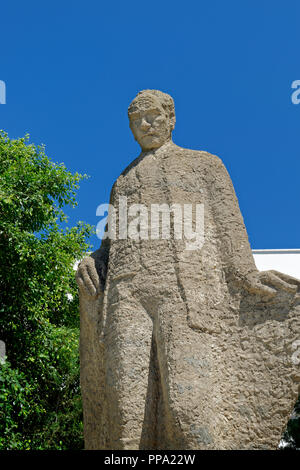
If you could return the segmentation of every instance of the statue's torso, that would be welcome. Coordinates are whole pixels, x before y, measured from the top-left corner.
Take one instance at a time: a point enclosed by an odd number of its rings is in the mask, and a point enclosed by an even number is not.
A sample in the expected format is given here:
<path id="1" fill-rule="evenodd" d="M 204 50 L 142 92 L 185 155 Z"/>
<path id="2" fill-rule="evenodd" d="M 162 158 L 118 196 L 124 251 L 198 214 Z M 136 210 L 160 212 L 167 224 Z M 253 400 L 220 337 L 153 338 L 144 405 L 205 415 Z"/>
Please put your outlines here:
<path id="1" fill-rule="evenodd" d="M 154 153 L 149 153 L 133 162 L 122 174 L 115 183 L 112 193 L 111 203 L 118 212 L 120 196 L 127 196 L 127 209 L 133 204 L 143 204 L 147 209 L 149 220 L 148 240 L 133 240 L 128 237 L 126 240 L 119 240 L 117 231 L 117 240 L 110 240 L 110 266 L 114 267 L 112 275 L 118 275 L 120 270 L 124 270 L 124 266 L 144 275 L 153 273 L 156 277 L 174 271 L 174 262 L 178 262 L 180 271 L 185 272 L 185 278 L 192 276 L 199 279 L 199 283 L 204 280 L 209 283 L 212 275 L 212 285 L 220 284 L 215 279 L 214 271 L 217 277 L 221 276 L 221 263 L 215 263 L 220 257 L 218 253 L 218 239 L 214 223 L 209 196 L 210 182 L 213 177 L 214 156 L 203 152 L 187 150 L 170 143 L 164 151 L 160 149 Z M 204 216 L 203 239 L 189 243 L 184 234 L 184 226 L 182 226 L 182 239 L 175 239 L 173 224 L 175 220 L 172 212 L 170 232 L 170 239 L 161 239 L 161 225 L 162 221 L 160 217 L 160 239 L 151 239 L 151 226 L 150 213 L 152 204 L 167 204 L 169 208 L 174 204 L 181 206 L 183 222 L 184 212 L 184 204 L 190 204 L 193 211 L 193 225 L 191 229 L 195 230 L 196 212 L 196 206 L 202 205 Z M 129 216 L 128 223 L 134 218 Z"/>

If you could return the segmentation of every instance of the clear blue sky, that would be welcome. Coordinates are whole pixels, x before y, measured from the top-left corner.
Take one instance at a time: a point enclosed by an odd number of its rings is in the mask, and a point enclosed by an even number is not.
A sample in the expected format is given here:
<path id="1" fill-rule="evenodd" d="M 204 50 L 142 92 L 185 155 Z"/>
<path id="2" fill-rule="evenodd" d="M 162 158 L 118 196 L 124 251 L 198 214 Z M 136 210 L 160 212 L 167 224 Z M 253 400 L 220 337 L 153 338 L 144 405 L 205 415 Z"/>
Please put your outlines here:
<path id="1" fill-rule="evenodd" d="M 79 219 L 96 225 L 99 220 L 95 212 L 99 203 L 108 202 L 111 186 L 120 173 L 139 153 L 139 147 L 134 140 L 128 126 L 127 107 L 138 91 L 147 88 L 156 88 L 174 96 L 177 118 L 174 140 L 179 146 L 208 151 L 221 157 L 233 180 L 252 248 L 300 248 L 299 232 L 300 142 L 300 106 L 291 102 L 291 83 L 300 78 L 299 46 L 300 42 L 300 1 L 257 0 L 131 1 L 32 1 L 34 0 L 1 2 L 0 20 L 1 55 L 0 77 L 7 85 L 7 105 L 0 105 L 0 125 L 13 139 L 30 132 L 32 143 L 45 143 L 47 155 L 57 162 L 64 162 L 68 169 L 91 175 L 90 179 L 82 183 L 78 195 L 79 207 L 67 210 L 72 226 Z M 94 236 L 93 242 L 96 248 L 100 241 Z"/>

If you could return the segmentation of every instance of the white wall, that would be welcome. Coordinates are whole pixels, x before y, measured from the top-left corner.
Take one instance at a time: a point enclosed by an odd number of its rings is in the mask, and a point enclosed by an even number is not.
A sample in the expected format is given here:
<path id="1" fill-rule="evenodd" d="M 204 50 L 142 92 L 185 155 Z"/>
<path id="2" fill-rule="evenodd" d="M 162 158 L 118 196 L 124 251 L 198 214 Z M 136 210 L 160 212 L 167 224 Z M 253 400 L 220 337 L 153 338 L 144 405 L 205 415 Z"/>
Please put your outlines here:
<path id="1" fill-rule="evenodd" d="M 296 278 L 300 279 L 300 249 L 279 249 L 277 250 L 252 250 L 257 268 L 261 271 L 266 270 L 276 270 L 283 273 L 288 274 Z"/>
<path id="2" fill-rule="evenodd" d="M 255 262 L 257 267 L 260 271 L 269 270 L 276 270 L 283 273 L 288 274 L 300 280 L 300 249 L 283 249 L 271 250 L 265 249 L 267 250 L 252 250 Z M 79 262 L 78 260 L 74 265 L 74 269 L 77 270 Z"/>

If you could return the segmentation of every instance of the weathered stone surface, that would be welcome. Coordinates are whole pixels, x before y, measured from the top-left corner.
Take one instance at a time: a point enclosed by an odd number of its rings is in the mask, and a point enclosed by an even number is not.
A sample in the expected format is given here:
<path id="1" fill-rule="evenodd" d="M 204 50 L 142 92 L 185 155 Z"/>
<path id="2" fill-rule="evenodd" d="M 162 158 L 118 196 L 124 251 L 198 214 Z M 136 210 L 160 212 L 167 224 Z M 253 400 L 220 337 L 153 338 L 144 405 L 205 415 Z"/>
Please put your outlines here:
<path id="1" fill-rule="evenodd" d="M 77 279 L 80 290 L 81 337 L 80 351 L 85 443 L 87 449 L 268 449 L 276 448 L 297 397 L 300 379 L 299 366 L 293 355 L 300 330 L 300 281 L 277 272 L 257 272 L 243 220 L 229 175 L 219 158 L 206 152 L 180 148 L 171 141 L 171 133 L 176 121 L 172 98 L 157 91 L 146 90 L 138 95 L 129 108 L 130 127 L 142 148 L 142 153 L 117 179 L 111 193 L 111 203 L 118 209 L 118 196 L 127 196 L 128 206 L 141 203 L 147 206 L 154 203 L 204 204 L 204 243 L 201 249 L 187 250 L 185 239 L 108 239 L 102 242 L 100 249 L 82 261 L 78 268 Z"/>

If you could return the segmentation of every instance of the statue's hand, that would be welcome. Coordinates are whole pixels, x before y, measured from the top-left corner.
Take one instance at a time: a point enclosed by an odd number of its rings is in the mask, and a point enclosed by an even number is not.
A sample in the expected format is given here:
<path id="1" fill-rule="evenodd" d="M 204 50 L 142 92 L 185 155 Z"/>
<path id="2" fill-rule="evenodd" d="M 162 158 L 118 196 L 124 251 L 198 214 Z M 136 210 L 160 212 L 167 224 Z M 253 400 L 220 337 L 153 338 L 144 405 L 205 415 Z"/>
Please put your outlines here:
<path id="1" fill-rule="evenodd" d="M 88 256 L 83 259 L 80 263 L 77 270 L 76 275 L 76 280 L 79 288 L 82 293 L 86 296 L 96 299 L 102 291 L 99 276 L 96 269 L 95 261 L 92 257 Z"/>
<path id="2" fill-rule="evenodd" d="M 267 297 L 274 297 L 279 289 L 288 292 L 296 294 L 297 291 L 300 286 L 300 281 L 288 275 L 279 272 L 274 270 L 270 270 L 268 271 L 256 271 L 249 274 L 245 279 L 244 285 L 245 289 L 252 293 Z"/>

